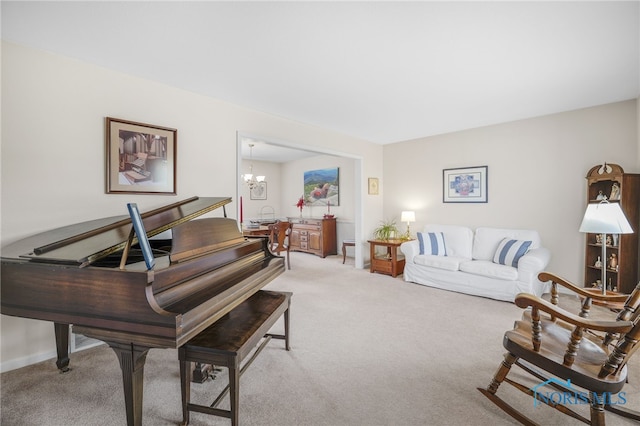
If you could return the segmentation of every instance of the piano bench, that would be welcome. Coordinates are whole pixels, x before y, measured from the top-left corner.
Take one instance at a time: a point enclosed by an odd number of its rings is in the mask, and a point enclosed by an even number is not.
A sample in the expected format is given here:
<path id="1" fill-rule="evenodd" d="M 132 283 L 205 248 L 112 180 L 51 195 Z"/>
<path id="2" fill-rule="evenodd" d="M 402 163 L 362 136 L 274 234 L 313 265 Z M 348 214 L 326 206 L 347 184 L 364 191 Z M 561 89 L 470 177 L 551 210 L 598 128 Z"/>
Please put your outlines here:
<path id="1" fill-rule="evenodd" d="M 285 349 L 290 351 L 289 338 L 289 311 L 292 293 L 260 290 L 178 349 L 180 373 L 183 416 L 183 426 L 188 424 L 190 411 L 230 418 L 233 426 L 238 425 L 239 387 L 239 378 L 272 338 L 285 340 Z M 229 384 L 217 397 L 209 407 L 190 403 L 191 380 L 191 362 L 215 365 L 228 368 Z M 284 335 L 276 335 L 267 333 L 275 323 L 284 313 Z M 230 410 L 215 408 L 230 391 Z M 241 367 L 242 361 L 253 351 L 251 358 Z M 264 339 L 258 348 L 252 351 Z"/>

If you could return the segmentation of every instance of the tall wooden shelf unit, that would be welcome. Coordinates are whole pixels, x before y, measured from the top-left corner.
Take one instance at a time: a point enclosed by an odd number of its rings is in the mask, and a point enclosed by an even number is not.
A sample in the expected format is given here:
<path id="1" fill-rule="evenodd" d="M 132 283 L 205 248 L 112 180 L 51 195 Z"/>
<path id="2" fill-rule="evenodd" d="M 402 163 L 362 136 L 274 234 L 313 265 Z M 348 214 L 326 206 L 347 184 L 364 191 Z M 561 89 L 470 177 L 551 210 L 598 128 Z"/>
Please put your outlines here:
<path id="1" fill-rule="evenodd" d="M 607 259 L 601 259 L 602 267 L 606 267 L 606 285 L 611 284 L 611 289 L 615 289 L 619 292 L 629 294 L 634 289 L 640 278 L 640 181 L 640 174 L 626 174 L 618 164 L 605 164 L 592 167 L 586 177 L 588 186 L 587 193 L 588 203 L 599 203 L 603 195 L 612 203 L 619 203 L 634 232 L 630 234 L 621 234 L 617 236 L 617 245 L 613 244 L 606 246 Z M 585 287 L 593 287 L 594 283 L 601 278 L 601 269 L 595 266 L 597 260 L 602 254 L 602 247 L 597 234 L 588 233 L 586 237 L 585 262 Z M 608 267 L 610 254 L 616 254 L 618 261 L 618 266 L 617 270 Z M 611 199 L 614 182 L 619 186 L 619 196 L 615 199 Z"/>

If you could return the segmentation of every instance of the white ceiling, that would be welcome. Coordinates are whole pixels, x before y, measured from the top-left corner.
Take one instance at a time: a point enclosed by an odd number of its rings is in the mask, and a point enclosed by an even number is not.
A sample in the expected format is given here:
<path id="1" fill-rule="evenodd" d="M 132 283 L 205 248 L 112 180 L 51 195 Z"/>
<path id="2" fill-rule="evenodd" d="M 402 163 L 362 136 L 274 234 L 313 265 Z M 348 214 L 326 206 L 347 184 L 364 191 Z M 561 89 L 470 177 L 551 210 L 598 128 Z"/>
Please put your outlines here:
<path id="1" fill-rule="evenodd" d="M 280 116 L 334 130 L 380 144 L 389 143 L 635 98 L 640 91 L 640 5 L 639 1 L 501 2 L 366 2 L 170 2 L 166 1 L 120 2 L 18 2 L 2 1 L 2 39 L 36 47 Z"/>

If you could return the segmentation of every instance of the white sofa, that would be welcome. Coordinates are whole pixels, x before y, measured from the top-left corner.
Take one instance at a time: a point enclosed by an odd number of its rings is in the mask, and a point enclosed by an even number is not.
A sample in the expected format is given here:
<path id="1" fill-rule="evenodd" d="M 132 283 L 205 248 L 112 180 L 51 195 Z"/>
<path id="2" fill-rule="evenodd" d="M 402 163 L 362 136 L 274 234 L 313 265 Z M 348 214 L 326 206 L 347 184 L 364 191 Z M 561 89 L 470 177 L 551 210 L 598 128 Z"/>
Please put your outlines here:
<path id="1" fill-rule="evenodd" d="M 404 280 L 442 289 L 505 301 L 513 302 L 518 293 L 525 292 L 539 296 L 549 291 L 550 283 L 542 283 L 537 279 L 538 273 L 544 270 L 550 261 L 550 250 L 541 246 L 539 234 L 534 230 L 504 229 L 484 227 L 476 229 L 475 233 L 468 227 L 451 225 L 429 224 L 418 237 L 423 237 L 401 244 L 401 250 L 405 257 Z M 528 245 L 528 251 L 514 263 L 507 258 L 495 255 L 500 245 L 503 256 L 507 252 L 510 244 L 512 248 L 511 255 L 518 245 L 525 251 Z M 440 253 L 432 255 L 432 243 L 440 240 L 439 244 L 433 244 L 433 254 L 439 245 Z M 423 248 L 424 254 L 420 254 L 421 240 Z"/>

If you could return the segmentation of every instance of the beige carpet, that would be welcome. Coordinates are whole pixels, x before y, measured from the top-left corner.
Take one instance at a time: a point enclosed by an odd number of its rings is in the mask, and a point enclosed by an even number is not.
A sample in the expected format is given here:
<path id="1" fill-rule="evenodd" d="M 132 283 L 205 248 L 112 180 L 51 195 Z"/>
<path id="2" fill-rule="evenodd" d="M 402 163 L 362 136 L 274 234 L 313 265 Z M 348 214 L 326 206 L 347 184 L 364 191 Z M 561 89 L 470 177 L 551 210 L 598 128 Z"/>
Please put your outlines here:
<path id="1" fill-rule="evenodd" d="M 304 253 L 291 253 L 292 268 L 266 288 L 292 292 L 292 351 L 285 352 L 282 341 L 273 340 L 241 378 L 240 425 L 363 425 L 508 425 L 516 423 L 475 389 L 487 385 L 502 359 L 502 335 L 522 313 L 513 304 L 434 289 L 353 268 L 353 258 L 343 265 L 341 255 L 323 259 Z M 71 373 L 58 374 L 53 360 L 2 374 L 1 422 L 2 426 L 55 425 L 126 425 L 121 377 L 116 355 L 104 345 L 71 355 Z M 145 369 L 144 425 L 177 425 L 181 420 L 179 374 L 176 349 L 150 350 Z M 579 424 L 547 407 L 534 408 L 532 400 L 504 384 L 500 394 L 544 425 Z M 630 384 L 625 387 L 628 407 L 640 410 L 640 357 L 636 357 L 631 368 Z M 226 370 L 220 378 L 195 387 L 201 403 L 209 402 L 216 390 L 226 385 Z M 193 413 L 191 425 L 230 425 L 230 420 Z M 612 414 L 607 414 L 608 425 L 630 425 L 635 423 Z M 280 322 L 273 331 L 282 331 Z"/>

